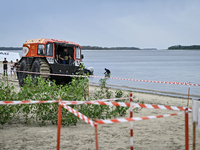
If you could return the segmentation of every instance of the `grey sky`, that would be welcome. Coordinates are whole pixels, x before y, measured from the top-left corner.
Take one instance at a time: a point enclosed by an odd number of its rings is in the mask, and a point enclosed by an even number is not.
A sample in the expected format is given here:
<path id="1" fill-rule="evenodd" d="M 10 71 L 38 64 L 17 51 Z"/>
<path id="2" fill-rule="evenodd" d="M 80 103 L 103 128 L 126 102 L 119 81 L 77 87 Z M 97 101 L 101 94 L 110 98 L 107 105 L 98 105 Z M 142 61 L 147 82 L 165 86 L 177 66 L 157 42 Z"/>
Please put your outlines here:
<path id="1" fill-rule="evenodd" d="M 152 48 L 165 49 L 170 46 L 175 45 L 200 45 L 200 18 L 199 20 L 200 12 L 200 0 L 100 0 L 53 0 L 0 0 L 0 20 L 0 46 L 21 46 L 27 39 L 40 38 L 52 38 L 72 41 L 81 45 L 87 45 L 108 47 L 119 46 L 132 46 L 142 48 Z"/>

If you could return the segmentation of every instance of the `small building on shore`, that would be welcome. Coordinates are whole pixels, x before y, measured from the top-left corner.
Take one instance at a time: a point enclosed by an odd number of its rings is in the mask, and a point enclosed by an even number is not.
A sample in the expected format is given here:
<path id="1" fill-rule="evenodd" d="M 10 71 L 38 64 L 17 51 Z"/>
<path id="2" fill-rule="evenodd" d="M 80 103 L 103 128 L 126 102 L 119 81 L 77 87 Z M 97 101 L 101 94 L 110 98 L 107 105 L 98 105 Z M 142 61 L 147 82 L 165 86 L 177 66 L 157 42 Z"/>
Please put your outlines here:
<path id="1" fill-rule="evenodd" d="M 10 62 L 12 60 L 14 62 L 16 62 L 16 59 L 20 60 L 20 58 L 19 53 L 15 52 L 4 51 L 0 51 L 0 62 L 3 62 L 5 57 L 7 61 Z"/>

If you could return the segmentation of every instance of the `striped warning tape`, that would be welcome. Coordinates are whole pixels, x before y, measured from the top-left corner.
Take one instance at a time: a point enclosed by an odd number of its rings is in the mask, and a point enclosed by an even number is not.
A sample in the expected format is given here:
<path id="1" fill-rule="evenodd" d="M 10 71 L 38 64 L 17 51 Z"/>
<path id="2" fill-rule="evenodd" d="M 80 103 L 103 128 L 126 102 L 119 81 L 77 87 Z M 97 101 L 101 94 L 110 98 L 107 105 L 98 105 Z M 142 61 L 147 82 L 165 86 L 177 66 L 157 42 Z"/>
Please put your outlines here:
<path id="1" fill-rule="evenodd" d="M 48 100 L 46 101 L 0 101 L 0 105 L 13 104 L 28 104 L 43 103 L 56 103 L 60 102 L 56 100 L 51 101 L 53 100 Z M 98 101 L 112 101 L 126 99 L 130 99 L 128 98 L 115 98 L 111 99 L 107 99 L 95 100 Z M 71 101 L 72 103 L 77 104 L 79 103 L 75 103 L 79 101 Z M 65 102 L 71 102 L 69 101 L 62 101 Z M 80 103 L 78 104 L 83 104 L 81 103 Z M 87 104 L 87 101 L 86 102 Z"/>
<path id="2" fill-rule="evenodd" d="M 95 100 L 96 102 L 99 101 L 109 101 L 122 100 L 129 99 L 129 97 L 125 98 L 119 98 L 107 99 Z"/>
<path id="3" fill-rule="evenodd" d="M 18 71 L 16 72 L 21 72 L 33 74 L 44 74 L 56 76 L 67 76 L 82 77 L 89 77 L 102 78 L 106 78 L 119 80 L 134 81 L 143 82 L 158 83 L 169 84 L 184 85 L 196 86 L 200 86 L 200 84 L 193 84 L 189 82 L 178 82 L 162 81 L 146 80 L 133 79 L 123 78 L 110 77 L 98 76 L 90 75 L 86 76 L 80 75 L 76 75 L 60 74 L 44 73 L 34 72 L 22 71 Z"/>
<path id="4" fill-rule="evenodd" d="M 45 73 L 35 72 L 21 71 L 16 71 L 19 72 L 30 74 L 42 74 L 56 76 L 68 76 L 81 77 L 85 77 L 87 76 L 79 75 L 75 75 L 63 74 L 59 74 Z"/>
<path id="5" fill-rule="evenodd" d="M 114 102 L 110 102 L 92 101 L 94 102 L 88 101 L 84 102 L 76 101 L 63 101 L 59 103 L 61 105 L 70 112 L 77 116 L 77 117 L 81 119 L 87 123 L 94 127 L 97 122 L 97 124 L 114 123 L 123 122 L 136 121 L 150 119 L 156 118 L 167 117 L 182 114 L 184 113 L 179 113 L 160 115 L 156 116 L 138 117 L 127 118 L 117 119 L 101 120 L 93 122 L 93 121 L 84 115 L 67 105 L 65 104 L 79 104 L 83 103 L 90 104 L 107 105 L 116 106 L 121 106 L 130 107 L 130 103 Z M 149 108 L 160 109 L 179 110 L 185 110 L 185 107 L 168 106 L 160 105 L 143 104 L 139 104 L 133 103 L 133 107 L 138 107 Z M 60 101 L 0 101 L 0 105 L 19 104 L 29 104 L 46 103 L 57 103 Z M 193 110 L 191 109 L 193 108 L 189 108 L 189 111 Z"/>
<path id="6" fill-rule="evenodd" d="M 94 127 L 95 125 L 95 123 L 90 119 L 84 115 L 74 109 L 67 105 L 64 105 L 61 101 L 61 105 L 70 112 L 74 114 L 76 116 L 84 121 Z"/>
<path id="7" fill-rule="evenodd" d="M 84 104 L 90 104 L 98 102 L 101 103 L 101 102 L 110 101 L 123 100 L 130 99 L 128 98 L 115 98 L 111 99 L 103 99 L 92 101 L 67 101 L 63 100 L 62 102 L 69 105 L 69 104 L 73 105 Z"/>
<path id="8" fill-rule="evenodd" d="M 119 102 L 110 102 L 96 101 L 63 101 L 64 104 L 71 105 L 84 104 L 88 104 L 103 105 L 118 106 L 128 107 L 131 105 L 129 103 Z"/>
<path id="9" fill-rule="evenodd" d="M 171 84 L 184 85 L 199 86 L 200 86 L 200 84 L 193 84 L 189 82 L 174 82 L 164 81 L 160 81 L 146 80 L 133 79 L 123 78 L 109 77 L 100 76 L 96 76 L 90 75 L 90 77 L 105 78 L 114 79 L 119 80 L 134 81 L 144 82 L 157 83 Z"/>
<path id="10" fill-rule="evenodd" d="M 103 120 L 99 120 L 95 121 L 95 123 L 100 124 L 115 123 L 125 122 L 136 121 L 144 120 L 157 118 L 166 117 L 178 115 L 182 114 L 184 113 L 176 113 L 172 114 L 168 114 L 153 116 L 139 117 L 126 118 L 114 119 Z"/>
<path id="11" fill-rule="evenodd" d="M 102 105 L 117 106 L 130 107 L 130 103 L 118 102 L 106 102 L 102 101 L 98 100 L 100 101 L 62 101 L 63 104 L 71 105 L 84 104 L 89 104 Z M 182 111 L 186 109 L 186 107 L 169 106 L 161 105 L 145 104 L 143 104 L 133 103 L 133 107 L 148 108 L 158 109 L 173 110 L 180 110 Z M 0 101 L 0 105 L 17 104 L 28 104 L 45 103 L 57 103 L 59 102 L 55 100 L 53 101 Z M 117 98 L 115 99 L 103 99 L 106 100 L 120 100 Z M 189 108 L 188 111 L 192 111 L 192 108 Z M 119 98 L 122 99 L 124 98 Z"/>
<path id="12" fill-rule="evenodd" d="M 85 104 L 89 104 L 102 105 L 117 106 L 130 107 L 130 103 L 118 102 L 109 102 L 93 101 L 63 101 L 64 104 L 70 105 Z M 161 105 L 145 104 L 132 103 L 133 108 L 134 107 L 147 108 L 159 109 L 172 110 L 179 110 L 183 111 L 187 108 L 185 107 L 169 106 Z M 192 111 L 192 108 L 187 109 L 190 111 Z"/>
<path id="13" fill-rule="evenodd" d="M 133 103 L 133 107 L 149 108 L 158 109 L 173 110 L 179 110 L 183 111 L 188 107 L 184 107 L 172 106 L 158 105 L 149 104 L 145 104 Z M 187 109 L 190 111 L 192 111 L 192 108 Z"/>
<path id="14" fill-rule="evenodd" d="M 44 103 L 58 103 L 58 101 L 54 100 L 52 101 L 0 101 L 0 105 L 8 105 L 13 104 L 11 105 L 18 104 L 31 104 Z"/>

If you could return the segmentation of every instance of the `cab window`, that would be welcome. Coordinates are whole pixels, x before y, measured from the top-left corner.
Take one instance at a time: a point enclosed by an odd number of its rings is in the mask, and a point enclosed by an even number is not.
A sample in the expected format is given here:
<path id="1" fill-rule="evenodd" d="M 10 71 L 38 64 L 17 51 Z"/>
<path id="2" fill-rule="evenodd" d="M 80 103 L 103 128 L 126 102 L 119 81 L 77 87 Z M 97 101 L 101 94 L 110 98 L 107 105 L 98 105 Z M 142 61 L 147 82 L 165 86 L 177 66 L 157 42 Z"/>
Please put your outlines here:
<path id="1" fill-rule="evenodd" d="M 38 49 L 37 54 L 40 55 L 44 55 L 45 54 L 44 49 L 44 45 L 42 44 L 38 44 Z"/>
<path id="2" fill-rule="evenodd" d="M 76 49 L 76 59 L 81 59 L 81 51 L 80 47 L 77 46 Z"/>
<path id="3" fill-rule="evenodd" d="M 46 56 L 53 56 L 53 43 L 47 43 L 46 46 Z"/>

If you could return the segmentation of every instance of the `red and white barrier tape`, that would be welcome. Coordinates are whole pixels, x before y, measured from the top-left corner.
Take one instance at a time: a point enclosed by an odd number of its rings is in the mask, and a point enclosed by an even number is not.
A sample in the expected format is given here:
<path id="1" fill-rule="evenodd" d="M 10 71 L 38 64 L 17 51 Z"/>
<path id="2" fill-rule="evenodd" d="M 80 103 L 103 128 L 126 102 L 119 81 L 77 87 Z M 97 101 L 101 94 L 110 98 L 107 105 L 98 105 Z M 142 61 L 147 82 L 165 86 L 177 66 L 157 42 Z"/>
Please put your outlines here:
<path id="1" fill-rule="evenodd" d="M 147 104 L 143 104 L 133 103 L 133 107 L 149 108 L 158 109 L 173 110 L 179 110 L 183 111 L 187 108 L 185 107 L 171 106 L 159 105 Z M 189 111 L 192 111 L 192 108 L 188 108 Z"/>
<path id="2" fill-rule="evenodd" d="M 118 102 L 109 102 L 93 101 L 61 101 L 65 104 L 70 105 L 85 104 L 89 104 L 102 105 L 117 106 L 130 107 L 130 103 Z M 134 107 L 147 108 L 159 109 L 172 110 L 179 110 L 183 111 L 187 108 L 185 107 L 169 106 L 161 105 L 145 104 L 132 103 L 133 108 Z M 192 111 L 192 108 L 187 109 L 190 111 Z"/>
<path id="3" fill-rule="evenodd" d="M 62 103 L 61 101 L 61 105 L 70 112 L 74 114 L 76 116 L 84 121 L 94 127 L 95 123 L 90 119 L 84 115 L 74 109 L 67 105 L 62 104 Z"/>
<path id="4" fill-rule="evenodd" d="M 15 68 L 14 70 L 7 69 L 7 72 L 12 72 L 10 71 L 15 72 L 16 72 Z M 3 72 L 5 70 L 0 70 L 0 72 Z"/>
<path id="5" fill-rule="evenodd" d="M 20 104 L 32 104 L 45 103 L 57 103 L 59 102 L 55 100 L 53 101 L 0 101 L 0 105 L 8 105 L 13 104 L 11 105 Z"/>
<path id="6" fill-rule="evenodd" d="M 29 74 L 43 74 L 47 75 L 60 76 L 67 76 L 80 77 L 85 77 L 87 76 L 79 75 L 73 75 L 63 74 L 59 74 L 45 73 L 35 72 L 21 71 L 15 71 L 17 72 L 21 72 L 24 73 L 22 72 Z"/>
<path id="7" fill-rule="evenodd" d="M 132 79 L 123 78 L 109 77 L 110 80 L 111 79 L 123 80 L 130 81 L 136 81 L 143 82 L 158 83 L 171 84 L 184 85 L 199 86 L 200 86 L 200 84 L 192 84 L 188 82 L 174 82 L 164 81 L 160 81 L 146 80 Z M 101 76 L 97 76 L 89 75 L 89 77 L 105 78 L 108 78 L 108 77 Z"/>
<path id="8" fill-rule="evenodd" d="M 102 105 L 117 106 L 130 107 L 130 103 L 118 102 L 111 102 L 95 101 L 62 101 L 63 104 L 71 105 L 84 104 L 89 104 Z M 158 109 L 173 110 L 180 110 L 182 111 L 186 109 L 186 107 L 169 106 L 161 105 L 145 104 L 143 104 L 133 103 L 133 107 L 148 108 Z M 57 103 L 59 102 L 55 100 L 53 101 L 0 101 L 0 105 L 17 104 L 28 104 L 45 103 Z M 188 111 L 192 111 L 192 108 L 188 108 Z M 115 100 L 113 99 L 106 99 L 109 100 Z M 116 100 L 119 100 L 117 97 Z M 104 100 L 106 100 L 105 98 Z"/>
<path id="9" fill-rule="evenodd" d="M 193 84 L 189 82 L 177 82 L 161 81 L 145 80 L 134 79 L 122 78 L 111 77 L 97 76 L 91 75 L 87 76 L 79 75 L 75 75 L 59 74 L 44 73 L 34 72 L 22 71 L 18 71 L 16 72 L 21 72 L 33 74 L 44 74 L 48 75 L 61 76 L 67 76 L 82 77 L 89 77 L 102 78 L 106 78 L 119 80 L 134 81 L 144 82 L 157 83 L 169 84 L 184 85 L 196 86 L 200 86 L 200 84 Z"/>
<path id="10" fill-rule="evenodd" d="M 65 104 L 69 105 L 73 105 L 86 104 L 90 104 L 98 102 L 110 101 L 121 100 L 130 99 L 128 98 L 115 98 L 111 99 L 104 99 L 92 101 L 67 101 L 63 100 L 62 102 Z"/>
<path id="11" fill-rule="evenodd" d="M 60 101 L 54 100 L 48 100 L 46 101 L 0 101 L 0 105 L 16 104 L 28 104 L 43 103 L 57 103 Z M 75 103 L 70 105 L 81 104 L 85 104 L 83 103 L 87 104 L 87 100 L 86 102 L 84 101 L 61 101 L 65 103 L 66 103 L 70 102 Z M 108 99 L 96 100 L 97 101 L 101 101 L 99 102 L 104 101 L 112 101 L 116 100 L 129 99 L 127 98 L 114 98 L 112 99 Z M 88 101 L 91 102 L 96 102 L 94 101 Z M 81 103 L 76 103 L 76 102 L 80 102 Z"/>
<path id="12" fill-rule="evenodd" d="M 144 120 L 157 118 L 166 117 L 178 115 L 182 114 L 184 113 L 176 113 L 172 114 L 167 114 L 163 115 L 153 116 L 139 117 L 125 118 L 116 119 L 102 120 L 95 121 L 95 123 L 100 124 L 115 123 L 125 122 L 136 121 Z"/>
<path id="13" fill-rule="evenodd" d="M 131 105 L 129 103 L 119 102 L 110 102 L 96 101 L 63 101 L 64 104 L 70 105 L 85 104 L 89 104 L 102 105 L 117 106 L 129 107 Z"/>
<path id="14" fill-rule="evenodd" d="M 105 101 L 110 101 L 121 100 L 130 99 L 128 97 L 126 98 L 119 98 L 107 99 L 95 100 L 95 102 L 100 101 L 100 102 Z"/>
<path id="15" fill-rule="evenodd" d="M 61 101 L 65 104 L 70 105 L 87 104 L 94 104 L 92 103 L 98 104 L 98 102 L 101 103 L 101 102 L 112 101 L 121 100 L 130 99 L 128 98 L 114 98 L 112 99 L 103 99 L 92 101 L 64 101 L 66 100 Z"/>

